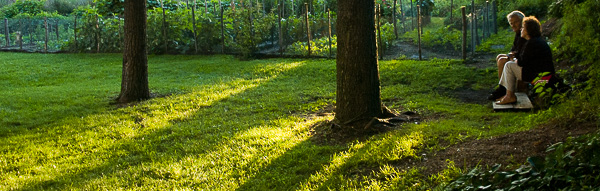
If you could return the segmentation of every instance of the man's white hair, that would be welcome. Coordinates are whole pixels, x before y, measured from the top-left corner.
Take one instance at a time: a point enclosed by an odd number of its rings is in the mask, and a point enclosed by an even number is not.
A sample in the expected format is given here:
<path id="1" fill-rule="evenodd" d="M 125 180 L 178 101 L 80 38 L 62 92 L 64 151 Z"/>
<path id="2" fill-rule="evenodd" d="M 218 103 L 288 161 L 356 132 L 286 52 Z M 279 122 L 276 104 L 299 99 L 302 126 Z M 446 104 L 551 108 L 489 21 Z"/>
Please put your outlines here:
<path id="1" fill-rule="evenodd" d="M 521 11 L 514 11 L 512 12 L 507 15 L 507 19 L 510 20 L 510 18 L 515 17 L 519 17 L 521 21 L 525 16 Z"/>

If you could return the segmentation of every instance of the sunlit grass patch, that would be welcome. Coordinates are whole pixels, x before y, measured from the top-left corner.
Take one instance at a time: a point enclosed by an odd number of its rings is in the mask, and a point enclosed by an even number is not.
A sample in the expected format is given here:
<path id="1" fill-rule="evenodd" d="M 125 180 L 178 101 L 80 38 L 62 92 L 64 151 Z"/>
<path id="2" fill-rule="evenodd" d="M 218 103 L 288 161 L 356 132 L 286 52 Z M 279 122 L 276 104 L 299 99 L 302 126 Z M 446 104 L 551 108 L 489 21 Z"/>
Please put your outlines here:
<path id="1" fill-rule="evenodd" d="M 450 171 L 435 178 L 425 177 L 420 174 L 422 167 L 402 169 L 396 166 L 405 160 L 421 160 L 423 153 L 433 152 L 463 141 L 530 129 L 536 122 L 535 113 L 493 113 L 487 105 L 463 102 L 452 96 L 453 91 L 493 86 L 495 76 L 493 72 L 468 67 L 455 60 L 405 61 L 384 61 L 380 63 L 382 98 L 387 106 L 396 112 L 414 111 L 420 114 L 423 121 L 403 124 L 395 130 L 344 144 L 318 144 L 313 142 L 311 130 L 333 119 L 333 115 L 315 115 L 320 112 L 330 112 L 335 102 L 335 60 L 309 60 L 277 59 L 240 61 L 228 56 L 149 56 L 149 78 L 153 99 L 123 107 L 110 104 L 120 91 L 121 56 L 116 54 L 81 55 L 77 54 L 49 55 L 0 53 L 0 66 L 10 72 L 0 72 L 1 97 L 8 98 L 0 100 L 0 190 L 20 189 L 27 190 L 57 189 L 62 190 L 121 190 L 165 190 L 190 189 L 226 190 L 365 189 L 421 189 L 430 187 L 456 171 Z"/>

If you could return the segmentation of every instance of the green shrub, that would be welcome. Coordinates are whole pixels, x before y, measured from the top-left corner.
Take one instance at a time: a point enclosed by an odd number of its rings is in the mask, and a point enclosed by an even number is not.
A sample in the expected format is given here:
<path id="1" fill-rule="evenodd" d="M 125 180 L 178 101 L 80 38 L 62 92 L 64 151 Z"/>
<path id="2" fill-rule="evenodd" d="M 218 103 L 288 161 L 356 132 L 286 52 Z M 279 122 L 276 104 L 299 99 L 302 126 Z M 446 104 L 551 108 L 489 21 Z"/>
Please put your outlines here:
<path id="1" fill-rule="evenodd" d="M 599 81 L 600 73 L 600 67 L 598 63 L 600 60 L 600 25 L 597 24 L 600 23 L 600 3 L 595 0 L 589 0 L 579 3 L 579 1 L 574 0 L 572 1 L 566 1 L 562 9 L 562 25 L 559 32 L 556 36 L 555 43 L 555 48 L 557 53 L 557 59 L 571 66 L 576 73 L 582 65 L 586 69 L 579 74 L 574 74 L 582 78 L 587 78 L 586 87 L 590 89 L 600 87 Z"/>
<path id="2" fill-rule="evenodd" d="M 329 47 L 329 39 L 328 37 L 325 37 L 311 41 L 311 55 L 325 56 L 329 56 L 330 52 Z M 291 45 L 290 49 L 293 54 L 306 55 L 308 54 L 308 47 L 307 42 L 302 42 L 298 41 Z M 335 55 L 337 51 L 337 36 L 332 36 L 331 41 L 331 55 Z"/>
<path id="3" fill-rule="evenodd" d="M 564 143 L 558 143 L 549 147 L 546 151 L 550 152 L 545 158 L 537 157 L 531 157 L 527 159 L 528 164 L 512 171 L 499 171 L 500 165 L 495 166 L 489 170 L 485 170 L 476 168 L 458 178 L 446 186 L 444 189 L 449 190 L 476 190 L 480 189 L 499 190 L 587 190 L 600 187 L 600 132 L 595 134 L 569 139 Z"/>
<path id="4" fill-rule="evenodd" d="M 2 17 L 8 18 L 12 18 L 20 14 L 27 14 L 34 15 L 41 14 L 43 11 L 44 5 L 44 1 L 21 0 L 16 0 L 14 3 L 0 9 L 0 13 L 3 13 Z"/>
<path id="5" fill-rule="evenodd" d="M 68 15 L 72 13 L 73 11 L 78 5 L 75 4 L 68 0 L 49 0 L 47 1 L 46 1 L 44 9 L 49 12 L 55 12 L 55 11 L 62 15 Z"/>

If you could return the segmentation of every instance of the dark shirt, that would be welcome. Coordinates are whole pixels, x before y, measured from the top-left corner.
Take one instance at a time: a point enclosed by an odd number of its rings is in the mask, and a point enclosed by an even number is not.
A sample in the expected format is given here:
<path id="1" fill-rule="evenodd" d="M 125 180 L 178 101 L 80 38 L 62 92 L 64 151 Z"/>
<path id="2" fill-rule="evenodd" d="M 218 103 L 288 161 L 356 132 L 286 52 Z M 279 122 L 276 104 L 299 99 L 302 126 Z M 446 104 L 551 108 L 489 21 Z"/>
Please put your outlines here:
<path id="1" fill-rule="evenodd" d="M 552 52 L 546 41 L 541 38 L 543 37 L 537 37 L 529 40 L 525 45 L 523 49 L 517 62 L 518 65 L 522 67 L 522 80 L 526 82 L 531 82 L 541 73 L 546 72 L 555 73 L 552 56 Z"/>
<path id="2" fill-rule="evenodd" d="M 520 29 L 517 33 L 516 31 L 515 37 L 513 43 L 513 45 L 510 51 L 510 52 L 514 52 L 515 58 L 519 59 L 521 51 L 522 50 L 524 46 L 527 41 L 526 39 L 521 37 L 521 33 Z"/>

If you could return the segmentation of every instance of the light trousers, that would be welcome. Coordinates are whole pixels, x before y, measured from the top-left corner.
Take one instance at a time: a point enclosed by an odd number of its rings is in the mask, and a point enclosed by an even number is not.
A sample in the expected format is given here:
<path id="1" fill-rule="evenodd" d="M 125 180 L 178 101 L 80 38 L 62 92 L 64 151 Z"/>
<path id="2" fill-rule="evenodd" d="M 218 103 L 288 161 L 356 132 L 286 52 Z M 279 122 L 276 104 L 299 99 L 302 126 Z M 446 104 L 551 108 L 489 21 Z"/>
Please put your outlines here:
<path id="1" fill-rule="evenodd" d="M 503 86 L 507 89 L 507 91 L 515 92 L 515 91 L 517 84 L 517 80 L 522 80 L 522 67 L 518 66 L 517 62 L 511 61 L 510 61 L 505 64 L 503 72 L 500 79 L 499 84 Z"/>

